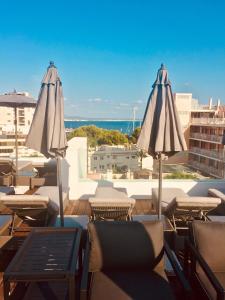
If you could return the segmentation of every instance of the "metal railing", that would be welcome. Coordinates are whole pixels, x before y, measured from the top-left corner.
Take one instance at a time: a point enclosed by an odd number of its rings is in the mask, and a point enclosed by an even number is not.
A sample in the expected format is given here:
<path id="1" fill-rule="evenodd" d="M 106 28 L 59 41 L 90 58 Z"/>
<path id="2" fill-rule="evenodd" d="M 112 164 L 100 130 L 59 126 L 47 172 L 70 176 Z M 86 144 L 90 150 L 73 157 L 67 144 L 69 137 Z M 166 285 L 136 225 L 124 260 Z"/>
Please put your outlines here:
<path id="1" fill-rule="evenodd" d="M 206 156 L 210 158 L 214 158 L 222 161 L 225 161 L 225 151 L 223 149 L 221 150 L 204 149 L 196 147 L 191 147 L 190 150 L 190 152 L 194 152 L 194 153 Z"/>
<path id="2" fill-rule="evenodd" d="M 189 165 L 196 169 L 201 171 L 205 173 L 215 177 L 224 178 L 224 168 L 219 169 L 218 167 L 218 169 L 212 166 L 207 166 L 206 164 L 195 161 L 189 161 Z"/>
<path id="3" fill-rule="evenodd" d="M 222 142 L 222 138 L 223 138 L 222 136 L 209 134 L 199 133 L 192 132 L 191 134 L 190 132 L 190 137 L 192 138 L 208 141 L 216 142 L 221 144 Z"/>
<path id="4" fill-rule="evenodd" d="M 209 124 L 209 125 L 213 124 L 224 125 L 225 127 L 225 118 L 192 118 L 191 120 L 191 124 Z"/>

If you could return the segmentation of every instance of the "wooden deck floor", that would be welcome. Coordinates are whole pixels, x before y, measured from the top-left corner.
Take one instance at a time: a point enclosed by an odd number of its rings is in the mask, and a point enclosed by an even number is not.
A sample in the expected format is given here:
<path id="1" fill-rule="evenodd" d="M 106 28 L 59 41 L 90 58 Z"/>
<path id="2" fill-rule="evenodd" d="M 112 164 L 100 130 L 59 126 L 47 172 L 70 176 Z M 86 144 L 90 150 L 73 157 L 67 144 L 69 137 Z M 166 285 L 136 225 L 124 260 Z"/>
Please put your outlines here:
<path id="1" fill-rule="evenodd" d="M 65 215 L 86 215 L 90 216 L 91 215 L 91 211 L 90 206 L 88 200 L 71 200 L 65 210 Z M 133 215 L 145 214 L 149 214 L 153 213 L 151 200 L 144 200 L 138 199 L 132 212 Z"/>

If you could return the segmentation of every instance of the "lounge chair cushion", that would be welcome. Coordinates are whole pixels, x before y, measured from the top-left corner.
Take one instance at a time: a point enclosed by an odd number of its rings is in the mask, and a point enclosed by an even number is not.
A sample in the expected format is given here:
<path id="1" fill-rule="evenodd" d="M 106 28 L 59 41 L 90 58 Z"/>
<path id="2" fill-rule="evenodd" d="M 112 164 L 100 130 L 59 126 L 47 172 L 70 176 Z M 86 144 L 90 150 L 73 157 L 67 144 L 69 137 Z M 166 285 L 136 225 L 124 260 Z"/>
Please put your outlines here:
<path id="1" fill-rule="evenodd" d="M 214 209 L 209 213 L 212 215 L 220 215 L 224 216 L 225 214 L 225 189 L 219 189 L 221 190 L 215 189 L 209 189 L 208 191 L 208 195 L 212 197 L 216 197 L 221 199 L 221 204 L 220 204 Z"/>
<path id="2" fill-rule="evenodd" d="M 170 202 L 171 203 L 175 198 L 176 197 L 189 197 L 182 189 L 178 188 L 163 188 L 162 191 L 162 199 L 161 206 L 162 212 L 164 212 Z M 158 211 L 158 188 L 152 188 L 152 200 L 154 208 Z"/>
<path id="3" fill-rule="evenodd" d="M 179 211 L 196 211 L 200 210 L 206 212 L 204 211 L 209 211 L 214 208 L 218 206 L 221 202 L 222 201 L 218 198 L 208 197 L 176 197 L 167 207 L 165 211 L 165 216 L 170 217 L 174 214 L 179 214 Z"/>
<path id="4" fill-rule="evenodd" d="M 142 269 L 146 269 L 150 270 L 156 267 L 163 267 L 163 261 L 162 257 L 163 249 L 163 225 L 160 221 L 150 222 L 147 221 L 142 223 L 138 222 L 103 222 L 95 222 L 88 224 L 88 228 L 91 246 L 90 255 L 89 268 L 91 272 L 103 270 L 121 270 Z"/>
<path id="5" fill-rule="evenodd" d="M 57 212 L 58 210 L 58 208 L 53 201 L 50 200 L 48 196 L 34 195 L 6 195 L 0 197 L 0 203 L 8 207 L 26 207 L 31 206 L 33 207 L 38 205 L 40 207 L 45 207 L 49 209 L 50 211 Z"/>
<path id="6" fill-rule="evenodd" d="M 123 190 L 122 192 L 120 188 L 118 191 L 118 189 L 111 187 L 97 187 L 95 194 L 95 197 L 98 198 L 126 198 L 128 197 L 127 194 L 123 188 Z"/>
<path id="7" fill-rule="evenodd" d="M 221 200 L 225 201 L 225 189 L 219 189 L 221 190 L 215 189 L 209 189 L 208 191 L 208 195 L 214 197 L 220 198 Z"/>
<path id="8" fill-rule="evenodd" d="M 43 186 L 39 188 L 38 188 L 34 195 L 39 195 L 45 197 L 43 196 L 49 197 L 49 198 L 54 204 L 56 210 L 59 211 L 59 206 L 60 208 L 59 201 L 59 191 L 58 186 Z M 63 201 L 64 211 L 68 203 L 68 193 L 64 191 L 63 192 Z"/>
<path id="9" fill-rule="evenodd" d="M 90 300 L 97 300 L 105 298 L 108 300 L 112 300 L 116 299 L 125 300 L 138 299 L 142 300 L 155 299 L 155 300 L 160 299 L 174 299 L 171 289 L 164 271 L 158 272 L 144 271 L 137 270 L 133 272 L 127 271 L 114 271 L 96 272 L 92 273 L 91 287 Z"/>

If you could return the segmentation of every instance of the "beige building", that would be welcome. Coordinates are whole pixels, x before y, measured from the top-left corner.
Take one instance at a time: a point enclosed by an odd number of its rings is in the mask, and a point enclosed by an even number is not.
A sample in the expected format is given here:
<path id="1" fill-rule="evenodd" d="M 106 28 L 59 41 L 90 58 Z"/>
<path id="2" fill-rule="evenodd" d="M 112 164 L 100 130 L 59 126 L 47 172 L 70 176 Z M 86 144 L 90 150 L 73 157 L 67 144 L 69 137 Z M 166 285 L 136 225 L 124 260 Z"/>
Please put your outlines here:
<path id="1" fill-rule="evenodd" d="M 18 93 L 19 92 L 8 93 L 0 96 L 0 156 L 10 156 L 15 154 L 15 118 L 17 118 L 18 145 L 19 155 L 23 156 L 30 155 L 34 154 L 34 151 L 28 149 L 24 146 L 26 137 L 29 131 L 35 109 L 36 101 L 26 92 Z M 13 107 L 9 107 L 11 101 L 18 101 L 18 106 L 16 109 Z M 22 104 L 21 106 L 21 102 L 26 103 L 26 100 L 29 104 Z"/>
<path id="2" fill-rule="evenodd" d="M 191 115 L 190 125 L 189 150 L 189 164 L 194 168 L 210 176 L 218 178 L 225 178 L 225 152 L 223 143 L 222 143 L 225 132 L 225 106 L 221 106 L 219 99 L 216 104 L 217 105 L 213 105 L 211 98 L 208 104 L 197 108 L 192 110 Z"/>

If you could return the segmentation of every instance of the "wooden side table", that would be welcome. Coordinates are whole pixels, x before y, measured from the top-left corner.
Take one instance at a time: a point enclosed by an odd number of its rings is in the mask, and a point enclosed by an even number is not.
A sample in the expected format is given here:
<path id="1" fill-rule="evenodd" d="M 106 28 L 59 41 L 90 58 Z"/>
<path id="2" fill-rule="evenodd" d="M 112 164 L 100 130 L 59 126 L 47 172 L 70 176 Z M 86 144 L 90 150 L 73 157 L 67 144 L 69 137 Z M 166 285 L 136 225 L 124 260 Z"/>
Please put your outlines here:
<path id="1" fill-rule="evenodd" d="M 28 236 L 24 243 L 15 256 L 6 270 L 3 277 L 4 285 L 4 299 L 6 300 L 10 299 L 10 282 L 19 283 L 31 283 L 34 287 L 36 283 L 41 283 L 47 285 L 51 290 L 52 295 L 55 295 L 55 299 L 57 299 L 57 290 L 51 289 L 57 281 L 61 285 L 63 284 L 68 291 L 69 299 L 72 300 L 75 296 L 75 274 L 79 255 L 81 232 L 81 228 L 35 228 Z"/>

